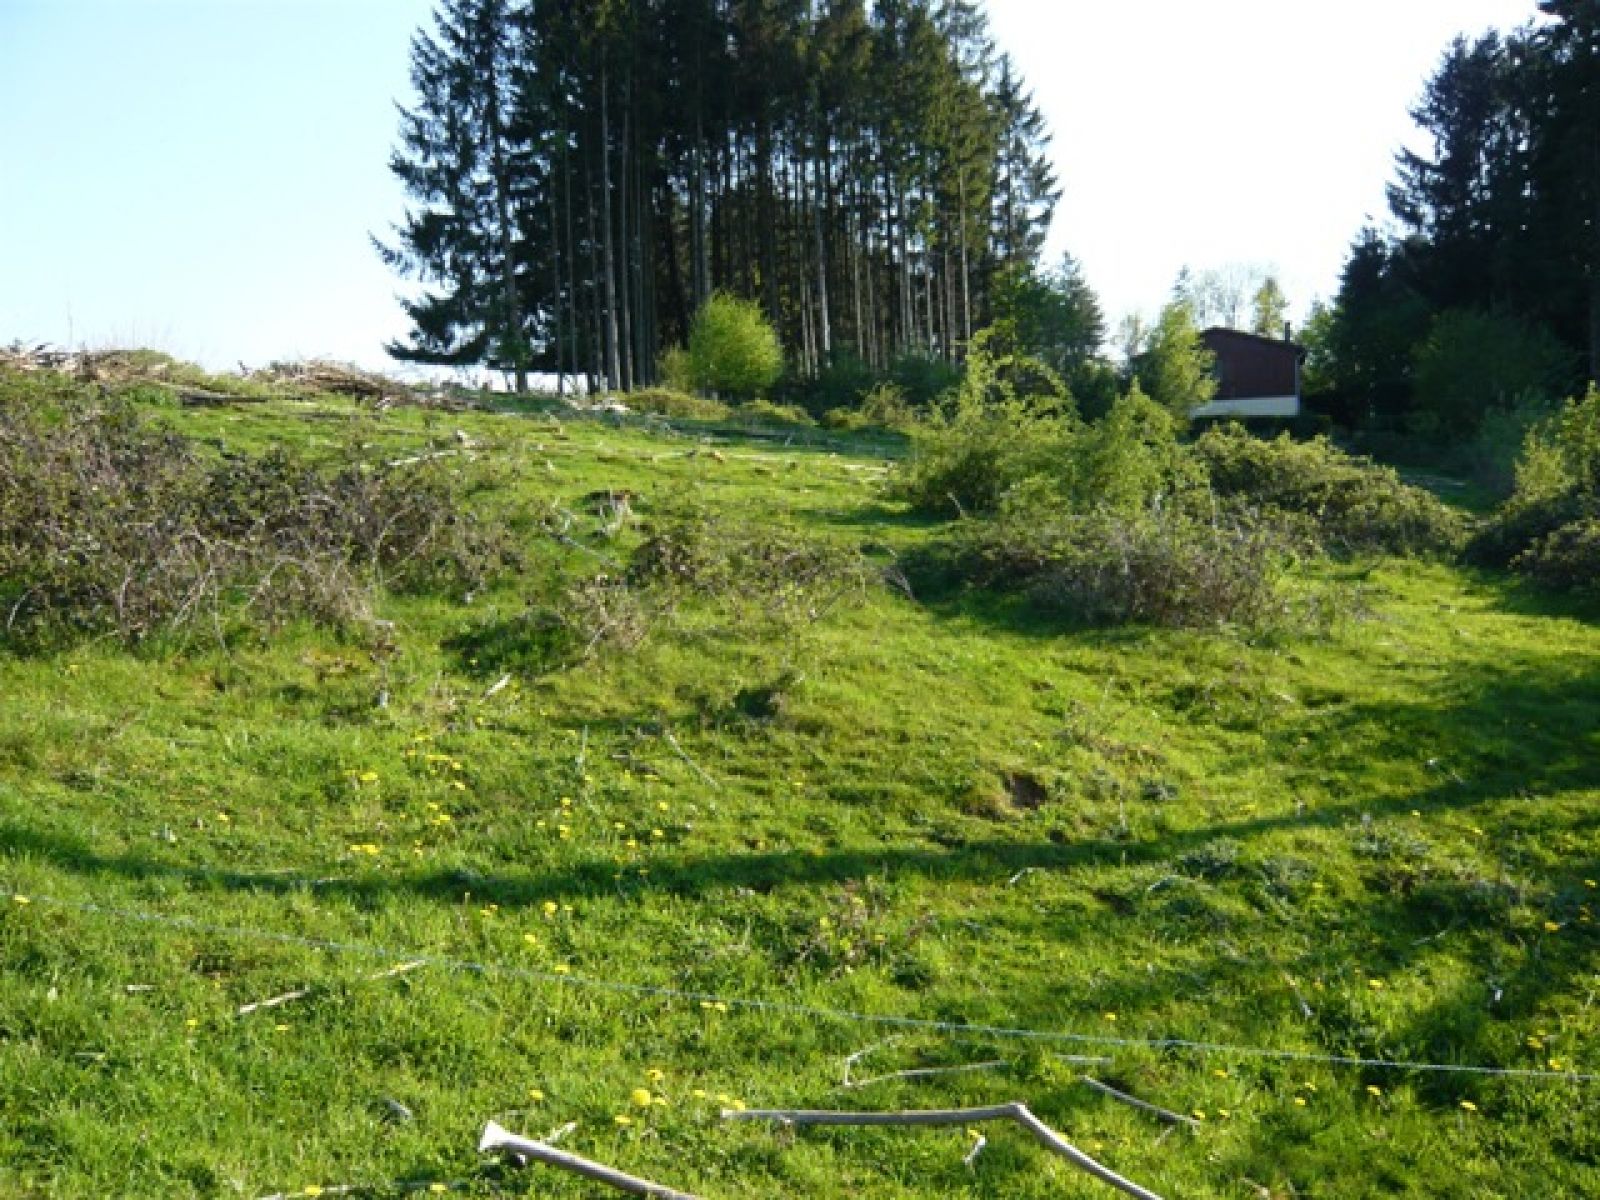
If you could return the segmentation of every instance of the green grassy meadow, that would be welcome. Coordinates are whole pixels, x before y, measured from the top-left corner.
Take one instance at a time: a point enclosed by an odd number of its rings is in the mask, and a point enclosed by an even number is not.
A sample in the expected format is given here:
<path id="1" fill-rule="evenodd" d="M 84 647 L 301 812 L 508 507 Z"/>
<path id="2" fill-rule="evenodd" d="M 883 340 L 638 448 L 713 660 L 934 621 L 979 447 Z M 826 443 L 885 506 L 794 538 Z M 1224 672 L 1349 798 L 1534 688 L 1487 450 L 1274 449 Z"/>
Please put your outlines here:
<path id="1" fill-rule="evenodd" d="M 1167 1197 L 1542 1197 L 1600 1195 L 1600 1083 L 1562 1076 L 1600 1071 L 1600 625 L 1501 576 L 1397 559 L 1307 565 L 1295 583 L 1324 616 L 1267 634 L 1050 627 L 1013 600 L 869 587 L 797 615 L 763 602 L 683 604 L 636 644 L 554 664 L 539 658 L 523 613 L 559 576 L 608 570 L 641 536 L 634 527 L 607 538 L 584 496 L 627 488 L 640 519 L 682 504 L 857 547 L 884 565 L 942 534 L 885 499 L 882 446 L 662 430 L 540 413 L 375 413 L 333 400 L 169 412 L 180 431 L 230 451 L 285 444 L 316 457 L 355 439 L 376 459 L 472 448 L 472 503 L 511 521 L 527 571 L 479 596 L 385 596 L 391 650 L 303 626 L 219 642 L 201 633 L 129 651 L 105 641 L 0 657 L 0 1197 L 315 1195 L 341 1185 L 482 1195 L 605 1195 L 560 1171 L 502 1168 L 474 1152 L 487 1118 L 534 1137 L 577 1121 L 561 1146 L 704 1197 L 1096 1197 L 1114 1193 L 1001 1126 L 969 1167 L 966 1130 L 798 1130 L 720 1121 L 721 1107 L 918 1108 L 1021 1101 L 1105 1164 Z M 1172 1039 L 1230 1047 L 1551 1072 L 1544 1079 L 1399 1070 L 1138 1043 Z M 1201 1121 L 1175 1130 L 1084 1087 L 1082 1072 Z M 1050 1040 L 877 1024 L 860 1015 L 1078 1035 Z M 856 1077 L 1004 1059 L 1005 1067 L 843 1087 L 846 1057 Z M 576 514 L 566 545 L 548 538 L 530 514 L 553 503 Z M 239 1016 L 240 1006 L 302 989 L 305 997 Z"/>

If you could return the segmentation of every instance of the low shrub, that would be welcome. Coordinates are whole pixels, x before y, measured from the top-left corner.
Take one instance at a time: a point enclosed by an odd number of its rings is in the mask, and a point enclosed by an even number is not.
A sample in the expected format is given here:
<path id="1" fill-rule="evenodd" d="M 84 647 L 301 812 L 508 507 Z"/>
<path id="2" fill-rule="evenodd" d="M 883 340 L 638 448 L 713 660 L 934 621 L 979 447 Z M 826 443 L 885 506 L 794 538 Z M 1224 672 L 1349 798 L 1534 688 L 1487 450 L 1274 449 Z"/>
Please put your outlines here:
<path id="1" fill-rule="evenodd" d="M 1004 375 L 998 362 L 977 346 L 973 350 L 960 390 L 911 430 L 912 453 L 891 482 L 890 493 L 921 511 L 951 516 L 993 513 L 1012 490 L 1032 480 L 1051 478 L 1070 455 L 1078 423 L 1063 396 L 1020 397 Z"/>
<path id="2" fill-rule="evenodd" d="M 1418 555 L 1445 553 L 1459 548 L 1467 531 L 1464 519 L 1427 491 L 1404 483 L 1393 470 L 1346 454 L 1321 437 L 1298 443 L 1285 435 L 1270 441 L 1258 439 L 1234 424 L 1209 430 L 1194 443 L 1194 451 L 1207 472 L 1214 494 L 1263 523 L 1279 522 L 1331 550 Z"/>
<path id="3" fill-rule="evenodd" d="M 733 415 L 740 420 L 756 424 L 773 424 L 814 427 L 817 423 L 805 409 L 795 405 L 779 404 L 763 399 L 759 399 L 738 405 L 733 411 Z"/>
<path id="4" fill-rule="evenodd" d="M 627 407 L 638 412 L 683 420 L 719 420 L 728 416 L 731 409 L 718 401 L 669 387 L 654 387 L 636 390 L 625 397 Z"/>
<path id="5" fill-rule="evenodd" d="M 64 636 L 109 634 L 130 643 L 206 621 L 220 628 L 224 617 L 247 616 L 271 625 L 299 616 L 338 626 L 366 619 L 377 587 L 476 587 L 512 558 L 503 533 L 460 512 L 453 481 L 440 464 L 428 462 L 391 470 L 370 470 L 356 463 L 328 473 L 300 464 L 279 450 L 257 457 L 208 458 L 124 401 L 96 399 L 68 384 L 22 386 L 0 377 L 0 600 L 4 638 L 20 643 Z"/>
<path id="6" fill-rule="evenodd" d="M 1528 434 L 1516 466 L 1514 493 L 1468 546 L 1469 559 L 1485 565 L 1513 567 L 1545 583 L 1568 589 L 1589 590 L 1595 586 L 1593 570 L 1585 579 L 1582 568 L 1592 542 L 1591 524 L 1600 519 L 1600 390 L 1592 386 L 1584 397 L 1570 402 L 1560 413 L 1536 425 Z"/>
<path id="7" fill-rule="evenodd" d="M 1600 518 L 1590 516 L 1564 524 L 1537 540 L 1513 561 L 1512 566 L 1541 584 L 1554 590 L 1600 596 Z"/>
<path id="8" fill-rule="evenodd" d="M 1282 610 L 1277 584 L 1297 550 L 1288 539 L 1264 527 L 1223 517 L 1205 521 L 1172 509 L 1153 509 L 1137 515 L 1105 511 L 1042 520 L 1037 514 L 1014 514 L 994 522 L 973 523 L 954 546 L 956 575 L 979 586 L 1022 592 L 1039 609 L 1085 623 L 1137 623 L 1179 627 L 1265 624 Z"/>
<path id="9" fill-rule="evenodd" d="M 695 511 L 672 516 L 654 523 L 630 560 L 626 578 L 635 586 L 665 589 L 741 606 L 755 604 L 778 617 L 817 616 L 848 594 L 859 594 L 877 574 L 858 551 L 836 542 L 807 537 L 792 529 L 740 524 L 724 515 Z"/>

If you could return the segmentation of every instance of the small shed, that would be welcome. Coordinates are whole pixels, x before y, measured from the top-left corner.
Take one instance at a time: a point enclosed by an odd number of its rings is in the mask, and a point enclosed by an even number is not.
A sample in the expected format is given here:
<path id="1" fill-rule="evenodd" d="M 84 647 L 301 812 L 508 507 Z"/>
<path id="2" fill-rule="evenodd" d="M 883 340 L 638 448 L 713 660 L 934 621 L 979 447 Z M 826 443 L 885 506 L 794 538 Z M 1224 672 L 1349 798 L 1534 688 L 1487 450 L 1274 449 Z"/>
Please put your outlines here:
<path id="1" fill-rule="evenodd" d="M 1224 327 L 1211 327 L 1200 334 L 1203 344 L 1214 354 L 1218 389 L 1212 401 L 1191 411 L 1192 418 L 1297 417 L 1301 412 L 1301 369 L 1306 349 L 1290 340 L 1288 325 L 1282 340 Z"/>

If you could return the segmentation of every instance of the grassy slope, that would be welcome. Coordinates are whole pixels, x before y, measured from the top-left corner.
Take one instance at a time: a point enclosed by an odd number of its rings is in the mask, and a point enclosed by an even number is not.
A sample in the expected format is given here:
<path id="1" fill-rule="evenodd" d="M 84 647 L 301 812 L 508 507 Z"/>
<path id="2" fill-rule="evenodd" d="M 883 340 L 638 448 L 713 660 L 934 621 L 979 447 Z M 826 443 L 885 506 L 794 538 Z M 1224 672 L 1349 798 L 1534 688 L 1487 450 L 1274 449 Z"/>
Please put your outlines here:
<path id="1" fill-rule="evenodd" d="M 1319 1052 L 1597 1070 L 1595 878 L 1600 876 L 1600 630 L 1491 579 L 1440 567 L 1380 563 L 1322 569 L 1320 584 L 1363 600 L 1328 635 L 1247 639 L 1229 633 L 1049 632 L 1007 606 L 964 599 L 919 606 L 887 590 L 797 628 L 703 612 L 639 648 L 483 695 L 511 661 L 522 584 L 464 605 L 410 597 L 388 602 L 400 647 L 385 676 L 361 648 L 307 630 L 225 653 L 203 643 L 139 656 L 102 646 L 0 663 L 0 886 L 33 899 L 0 909 L 0 1195 L 257 1195 L 314 1184 L 430 1179 L 476 1193 L 592 1194 L 558 1173 L 497 1177 L 471 1151 L 487 1116 L 535 1134 L 579 1120 L 566 1145 L 709 1197 L 1109 1195 L 1004 1130 L 968 1171 L 962 1130 L 806 1132 L 793 1139 L 715 1120 L 720 1096 L 755 1105 L 906 1107 L 1020 1099 L 1114 1167 L 1171 1196 L 1535 1196 L 1600 1194 L 1597 1085 L 1369 1071 L 1217 1054 L 902 1035 L 856 1073 L 1007 1057 L 1012 1069 L 840 1090 L 841 1061 L 893 1029 L 580 988 L 552 972 L 861 1011 L 1129 1038 L 1171 1037 Z M 466 430 L 497 469 L 486 506 L 578 497 L 602 485 L 706 505 L 885 548 L 930 536 L 878 499 L 875 461 L 757 445 L 724 446 L 720 460 L 679 439 L 540 417 L 360 417 L 335 403 L 182 414 L 185 429 L 232 445 L 331 447 L 351 429 L 396 456 Z M 1176 1109 L 1205 1113 L 1203 1131 L 1179 1137 L 1087 1092 L 1056 1052 L 1112 1053 L 1099 1075 Z M 777 721 L 748 720 L 736 694 L 802 672 Z M 369 975 L 415 952 L 494 964 L 491 976 L 434 966 L 376 982 Z M 218 926 L 391 948 L 392 956 L 327 952 Z M 1018 809 L 1000 781 L 1014 771 L 1039 779 L 1052 801 Z M 311 984 L 309 998 L 240 1019 L 236 1006 Z M 410 1106 L 414 1122 L 385 1121 L 385 1096 Z M 206 928 L 130 920 L 128 911 L 202 923 Z M 629 1096 L 641 1086 L 667 1101 L 643 1110 Z M 721 785 L 704 783 L 665 735 Z"/>

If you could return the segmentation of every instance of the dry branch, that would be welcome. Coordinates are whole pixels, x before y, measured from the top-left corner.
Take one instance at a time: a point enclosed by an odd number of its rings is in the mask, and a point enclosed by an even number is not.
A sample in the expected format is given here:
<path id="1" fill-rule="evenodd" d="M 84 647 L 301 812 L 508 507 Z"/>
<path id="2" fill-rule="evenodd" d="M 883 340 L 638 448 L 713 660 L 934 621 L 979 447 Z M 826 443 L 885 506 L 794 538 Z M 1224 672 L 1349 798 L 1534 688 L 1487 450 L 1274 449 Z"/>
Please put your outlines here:
<path id="1" fill-rule="evenodd" d="M 627 1193 L 665 1200 L 699 1200 L 694 1196 L 617 1170 L 608 1166 L 556 1148 L 547 1143 L 514 1135 L 490 1120 L 485 1126 L 478 1146 L 479 1152 L 503 1152 L 563 1169 Z"/>
<path id="2" fill-rule="evenodd" d="M 1197 1120 L 1139 1099 L 1089 1076 L 1082 1076 L 1081 1081 L 1096 1091 L 1112 1099 L 1151 1114 L 1170 1124 L 1184 1124 L 1196 1129 L 1200 1128 L 1200 1124 Z"/>
<path id="3" fill-rule="evenodd" d="M 1067 1159 L 1080 1169 L 1138 1200 L 1162 1200 L 1157 1194 L 1121 1176 L 1077 1148 L 1039 1119 L 1021 1101 L 998 1106 L 945 1110 L 922 1110 L 891 1112 L 841 1112 L 810 1110 L 722 1110 L 723 1120 L 758 1120 L 790 1125 L 897 1126 L 933 1126 L 966 1125 L 989 1121 L 1010 1121 L 1019 1125 L 1049 1150 Z"/>

